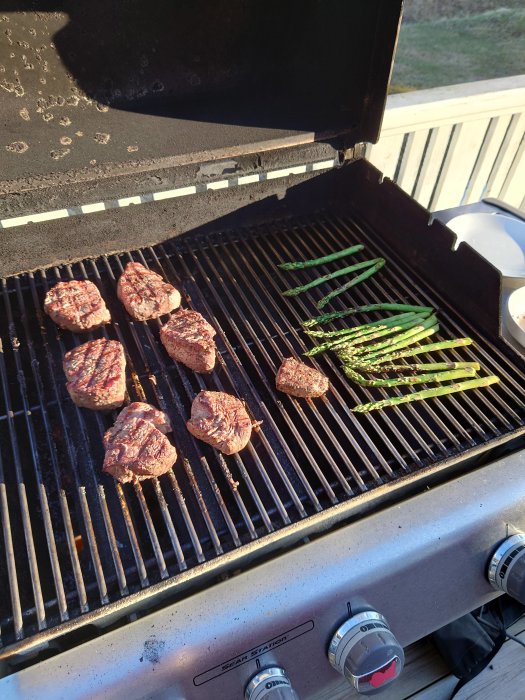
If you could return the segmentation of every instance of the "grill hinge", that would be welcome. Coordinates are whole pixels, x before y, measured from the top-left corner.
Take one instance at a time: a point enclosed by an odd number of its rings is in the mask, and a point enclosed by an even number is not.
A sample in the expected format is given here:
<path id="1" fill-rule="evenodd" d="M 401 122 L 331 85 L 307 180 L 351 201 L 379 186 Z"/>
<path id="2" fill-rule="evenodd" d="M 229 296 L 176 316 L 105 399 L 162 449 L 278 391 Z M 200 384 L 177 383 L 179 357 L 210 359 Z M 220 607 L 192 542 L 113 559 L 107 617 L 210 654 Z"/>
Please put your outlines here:
<path id="1" fill-rule="evenodd" d="M 365 158 L 366 156 L 366 149 L 369 144 L 362 142 L 360 142 L 338 152 L 339 156 L 340 163 L 346 162 L 350 162 Z"/>

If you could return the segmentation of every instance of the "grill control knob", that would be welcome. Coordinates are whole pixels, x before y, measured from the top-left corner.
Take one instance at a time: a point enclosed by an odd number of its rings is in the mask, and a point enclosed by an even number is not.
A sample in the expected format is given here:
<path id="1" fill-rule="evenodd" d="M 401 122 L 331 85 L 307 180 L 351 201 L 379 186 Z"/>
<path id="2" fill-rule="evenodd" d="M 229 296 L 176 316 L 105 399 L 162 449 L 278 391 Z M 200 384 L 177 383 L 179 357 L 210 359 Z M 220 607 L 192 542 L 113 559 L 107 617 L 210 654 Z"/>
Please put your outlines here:
<path id="1" fill-rule="evenodd" d="M 496 590 L 504 592 L 520 602 L 525 604 L 525 534 L 515 534 L 504 541 L 495 551 L 489 563 L 488 572 L 488 578 L 490 583 Z"/>
<path id="2" fill-rule="evenodd" d="M 245 690 L 245 700 L 299 700 L 297 695 L 292 687 L 284 669 L 274 666 L 258 671 L 250 680 Z"/>
<path id="3" fill-rule="evenodd" d="M 404 662 L 404 654 L 403 649 L 389 628 L 385 618 L 373 609 L 354 615 L 340 626 L 332 638 L 328 652 L 328 657 L 332 666 L 349 680 L 359 693 L 370 695 L 377 693 L 394 681 L 401 673 Z"/>

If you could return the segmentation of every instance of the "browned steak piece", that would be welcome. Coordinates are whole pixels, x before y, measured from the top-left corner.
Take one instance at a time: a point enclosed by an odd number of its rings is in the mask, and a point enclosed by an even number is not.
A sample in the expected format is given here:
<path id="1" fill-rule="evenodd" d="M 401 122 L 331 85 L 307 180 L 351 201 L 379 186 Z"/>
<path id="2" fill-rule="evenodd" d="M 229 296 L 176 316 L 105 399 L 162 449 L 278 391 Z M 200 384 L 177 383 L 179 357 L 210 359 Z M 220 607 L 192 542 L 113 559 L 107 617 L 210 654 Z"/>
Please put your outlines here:
<path id="1" fill-rule="evenodd" d="M 195 372 L 204 373 L 211 372 L 215 366 L 216 348 L 213 338 L 216 334 L 215 330 L 203 317 L 200 313 L 192 310 L 180 309 L 170 317 L 168 321 L 160 330 L 160 338 L 170 357 L 184 364 Z"/>
<path id="2" fill-rule="evenodd" d="M 117 435 L 110 441 L 103 464 L 103 470 L 111 475 L 119 481 L 123 483 L 137 479 L 141 480 L 160 476 L 170 470 L 177 458 L 177 453 L 175 448 L 163 434 L 150 421 L 135 417 L 131 417 L 123 422 Z"/>
<path id="3" fill-rule="evenodd" d="M 326 393 L 329 388 L 329 381 L 327 377 L 317 370 L 293 358 L 287 358 L 283 362 L 277 373 L 276 380 L 276 388 L 281 391 L 295 397 L 309 398 L 318 397 Z"/>
<path id="4" fill-rule="evenodd" d="M 129 420 L 135 418 L 140 418 L 151 423 L 162 433 L 167 433 L 172 431 L 172 427 L 168 417 L 165 413 L 146 403 L 140 402 L 133 402 L 124 408 L 119 414 L 113 426 L 105 434 L 103 440 L 105 449 L 108 447 L 110 442 L 117 437 L 124 424 Z"/>
<path id="5" fill-rule="evenodd" d="M 203 390 L 197 395 L 192 404 L 190 420 L 186 423 L 188 431 L 199 439 L 209 444 L 228 455 L 238 452 L 245 447 L 250 439 L 252 428 L 252 423 L 242 401 L 235 397 L 225 393 Z"/>
<path id="6" fill-rule="evenodd" d="M 63 359 L 63 366 L 68 382 L 66 386 L 73 401 L 79 406 L 96 410 L 107 410 L 119 407 L 124 401 L 126 388 L 125 371 L 125 359 L 123 346 L 120 342 L 104 339 L 98 339 L 83 344 L 66 353 Z"/>
<path id="7" fill-rule="evenodd" d="M 137 262 L 129 262 L 119 280 L 117 288 L 117 295 L 130 315 L 137 320 L 155 319 L 164 314 L 169 313 L 180 306 L 181 296 L 177 289 L 170 284 L 165 282 L 160 275 Z"/>
<path id="8" fill-rule="evenodd" d="M 105 303 L 97 287 L 91 281 L 77 280 L 72 280 L 65 282 L 60 282 L 50 289 L 46 295 L 44 302 L 44 310 L 59 327 L 75 332 L 86 332 L 110 322 L 111 318 Z"/>

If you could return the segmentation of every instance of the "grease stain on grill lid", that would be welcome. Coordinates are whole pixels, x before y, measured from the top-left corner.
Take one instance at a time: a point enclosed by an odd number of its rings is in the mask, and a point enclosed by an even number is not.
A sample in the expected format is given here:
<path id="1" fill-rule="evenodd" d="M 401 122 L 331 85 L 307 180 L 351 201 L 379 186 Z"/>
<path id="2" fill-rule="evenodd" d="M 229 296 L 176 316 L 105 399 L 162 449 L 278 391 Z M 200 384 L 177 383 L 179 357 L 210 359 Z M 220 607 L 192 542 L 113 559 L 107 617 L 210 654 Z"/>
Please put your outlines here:
<path id="1" fill-rule="evenodd" d="M 10 152 L 21 154 L 26 152 L 29 147 L 27 143 L 23 141 L 15 141 L 5 146 L 6 150 Z"/>

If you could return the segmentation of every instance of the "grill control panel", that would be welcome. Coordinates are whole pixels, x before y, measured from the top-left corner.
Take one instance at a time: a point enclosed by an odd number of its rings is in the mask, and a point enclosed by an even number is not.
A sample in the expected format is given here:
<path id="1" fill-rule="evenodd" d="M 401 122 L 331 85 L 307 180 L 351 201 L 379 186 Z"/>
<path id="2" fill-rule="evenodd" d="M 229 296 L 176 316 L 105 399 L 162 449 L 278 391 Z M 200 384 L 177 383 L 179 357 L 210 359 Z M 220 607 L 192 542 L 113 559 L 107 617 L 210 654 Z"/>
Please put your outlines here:
<path id="1" fill-rule="evenodd" d="M 251 678 L 245 690 L 245 700 L 299 700 L 284 669 L 276 666 L 273 666 L 260 671 Z"/>
<path id="2" fill-rule="evenodd" d="M 376 694 L 392 683 L 401 673 L 404 662 L 404 650 L 391 631 L 385 618 L 374 610 L 368 610 L 354 615 L 347 620 L 338 628 L 331 641 L 328 652 L 328 657 L 332 666 L 349 680 L 359 693 L 367 695 Z"/>
<path id="3" fill-rule="evenodd" d="M 488 572 L 488 577 L 489 581 L 494 588 L 499 591 L 503 591 L 521 603 L 525 604 L 525 534 L 518 533 L 513 535 L 505 540 L 499 546 L 494 553 L 489 563 Z"/>

